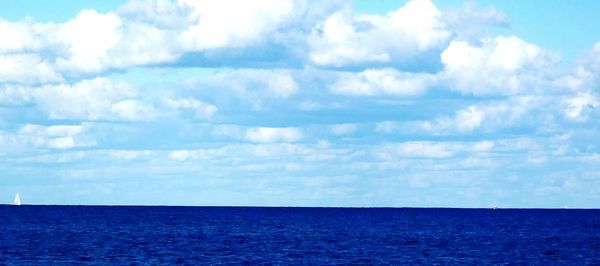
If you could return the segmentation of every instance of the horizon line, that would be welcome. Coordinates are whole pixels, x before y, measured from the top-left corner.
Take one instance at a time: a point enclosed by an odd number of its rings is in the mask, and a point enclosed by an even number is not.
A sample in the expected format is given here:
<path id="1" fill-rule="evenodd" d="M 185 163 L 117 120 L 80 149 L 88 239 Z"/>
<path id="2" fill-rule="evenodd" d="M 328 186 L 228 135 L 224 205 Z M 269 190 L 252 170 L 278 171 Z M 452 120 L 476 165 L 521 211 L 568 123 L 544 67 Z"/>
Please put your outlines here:
<path id="1" fill-rule="evenodd" d="M 496 206 L 490 207 L 443 207 L 437 206 L 429 207 L 421 206 L 417 207 L 411 206 L 405 206 L 401 207 L 393 206 L 292 206 L 283 206 L 285 205 L 278 206 L 244 205 L 154 205 L 132 204 L 120 204 L 116 205 L 106 204 L 23 204 L 18 206 L 2 203 L 0 206 L 13 206 L 17 207 L 30 206 L 36 206 L 40 207 L 45 206 L 50 207 L 54 206 L 65 207 L 184 207 L 195 208 L 193 207 L 202 208 L 325 208 L 332 209 L 336 208 L 341 209 L 473 209 L 506 210 L 600 210 L 600 207 L 589 207 L 591 208 L 583 207 L 500 207 Z"/>

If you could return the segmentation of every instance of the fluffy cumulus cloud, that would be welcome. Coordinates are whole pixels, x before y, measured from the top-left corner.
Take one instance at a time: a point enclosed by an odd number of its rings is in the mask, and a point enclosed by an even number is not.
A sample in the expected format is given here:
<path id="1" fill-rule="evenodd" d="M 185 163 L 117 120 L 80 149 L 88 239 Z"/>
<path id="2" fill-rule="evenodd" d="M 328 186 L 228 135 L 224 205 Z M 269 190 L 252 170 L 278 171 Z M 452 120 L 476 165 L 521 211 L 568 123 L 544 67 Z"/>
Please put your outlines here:
<path id="1" fill-rule="evenodd" d="M 120 69 L 138 65 L 172 63 L 185 53 L 227 48 L 236 48 L 259 45 L 303 11 L 303 3 L 296 1 L 256 1 L 244 4 L 238 1 L 222 1 L 217 3 L 210 1 L 131 1 L 115 12 L 100 13 L 94 10 L 83 10 L 75 17 L 61 24 L 46 24 L 27 21 L 11 22 L 0 19 L 0 34 L 5 37 L 0 41 L 0 54 L 19 52 L 43 51 L 45 56 L 42 61 L 36 56 L 24 59 L 4 56 L 1 60 L 7 62 L 13 61 L 22 62 L 18 65 L 7 63 L 1 65 L 10 66 L 14 73 L 2 71 L 7 76 L 0 81 L 19 81 L 31 82 L 32 78 L 22 77 L 28 75 L 39 77 L 37 81 L 41 82 L 54 81 L 63 73 L 70 76 L 76 76 L 97 73 L 116 68 Z M 39 67 L 39 73 L 28 74 L 24 70 Z M 239 6 L 232 10 L 231 6 Z"/>
<path id="2" fill-rule="evenodd" d="M 418 59 L 429 51 L 442 48 L 450 36 L 450 32 L 445 27 L 441 17 L 441 12 L 428 0 L 412 0 L 402 7 L 383 16 L 379 15 L 355 14 L 347 10 L 343 10 L 333 14 L 315 28 L 309 42 L 311 48 L 310 55 L 311 61 L 318 65 L 339 67 L 375 63 L 385 63 L 400 64 Z"/>
<path id="3" fill-rule="evenodd" d="M 4 36 L 0 42 L 0 53 L 7 53 L 24 52 L 37 50 L 41 47 L 42 43 L 36 36 L 43 32 L 45 25 L 33 24 L 31 21 L 25 20 L 14 22 L 7 21 L 0 18 L 0 36 Z"/>
<path id="4" fill-rule="evenodd" d="M 56 72 L 52 65 L 45 61 L 38 54 L 8 54 L 4 55 L 0 55 L 0 83 L 10 83 L 33 84 L 62 81 L 62 78 L 60 74 Z"/>
<path id="5" fill-rule="evenodd" d="M 103 61 L 109 60 L 108 50 L 117 44 L 121 36 L 120 28 L 122 24 L 121 19 L 116 15 L 111 13 L 105 14 L 100 14 L 93 10 L 83 10 L 77 16 L 60 27 L 55 37 L 67 47 L 68 56 L 57 60 L 58 67 L 86 72 L 96 72 L 102 69 L 104 65 Z"/>
<path id="6" fill-rule="evenodd" d="M 187 50 L 200 50 L 229 47 L 236 47 L 254 45 L 263 41 L 269 34 L 273 34 L 287 21 L 294 18 L 299 10 L 297 1 L 291 0 L 276 1 L 270 0 L 261 0 L 249 2 L 225 0 L 227 1 L 181 0 L 180 4 L 190 6 L 193 24 L 186 28 L 179 37 L 179 41 Z"/>
<path id="7" fill-rule="evenodd" d="M 453 88 L 461 92 L 479 95 L 493 94 L 498 95 L 509 95 L 523 93 L 527 90 L 532 91 L 536 89 L 539 76 L 548 65 L 554 62 L 553 56 L 548 52 L 537 46 L 526 42 L 515 36 L 501 36 L 494 38 L 484 38 L 478 46 L 465 41 L 456 40 L 451 42 L 447 48 L 441 53 L 441 59 L 445 69 L 445 75 Z"/>

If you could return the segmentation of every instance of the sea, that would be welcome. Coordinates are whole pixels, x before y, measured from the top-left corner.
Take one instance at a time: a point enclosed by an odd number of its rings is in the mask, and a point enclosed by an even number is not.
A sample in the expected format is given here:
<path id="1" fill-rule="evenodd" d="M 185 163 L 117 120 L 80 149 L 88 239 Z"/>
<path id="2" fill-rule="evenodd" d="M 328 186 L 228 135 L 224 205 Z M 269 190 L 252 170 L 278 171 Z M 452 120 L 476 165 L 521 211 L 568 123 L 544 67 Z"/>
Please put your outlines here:
<path id="1" fill-rule="evenodd" d="M 2 205 L 0 209 L 0 265 L 138 265 L 142 264 L 161 265 L 361 265 L 600 265 L 600 210 L 568 209 L 463 209 L 441 208 L 342 208 L 232 207 L 34 206 L 14 206 Z"/>

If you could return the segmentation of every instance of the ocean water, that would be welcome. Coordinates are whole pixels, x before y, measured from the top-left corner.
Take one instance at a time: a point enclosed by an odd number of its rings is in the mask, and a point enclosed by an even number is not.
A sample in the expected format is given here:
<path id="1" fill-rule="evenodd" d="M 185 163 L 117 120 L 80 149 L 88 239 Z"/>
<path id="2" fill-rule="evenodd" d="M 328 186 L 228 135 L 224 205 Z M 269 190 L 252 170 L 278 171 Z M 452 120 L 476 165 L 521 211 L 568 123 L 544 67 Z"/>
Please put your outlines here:
<path id="1" fill-rule="evenodd" d="M 66 206 L 6 206 L 0 206 L 0 264 L 48 265 L 53 264 L 116 264 L 120 265 L 143 264 L 293 264 L 309 265 L 362 264 L 461 264 L 600 265 L 600 210 L 435 209 L 389 208 L 257 208 L 235 207 L 100 207 Z"/>

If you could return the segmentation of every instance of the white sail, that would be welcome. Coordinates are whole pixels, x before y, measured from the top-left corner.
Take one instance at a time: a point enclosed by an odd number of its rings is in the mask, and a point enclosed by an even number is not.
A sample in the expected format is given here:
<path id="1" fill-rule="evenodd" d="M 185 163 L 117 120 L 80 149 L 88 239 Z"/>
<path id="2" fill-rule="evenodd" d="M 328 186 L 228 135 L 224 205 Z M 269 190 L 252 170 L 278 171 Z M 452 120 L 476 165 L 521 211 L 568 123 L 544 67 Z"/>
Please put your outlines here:
<path id="1" fill-rule="evenodd" d="M 13 205 L 21 205 L 20 197 L 18 193 L 17 193 L 15 198 L 13 202 Z"/>

